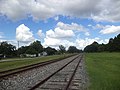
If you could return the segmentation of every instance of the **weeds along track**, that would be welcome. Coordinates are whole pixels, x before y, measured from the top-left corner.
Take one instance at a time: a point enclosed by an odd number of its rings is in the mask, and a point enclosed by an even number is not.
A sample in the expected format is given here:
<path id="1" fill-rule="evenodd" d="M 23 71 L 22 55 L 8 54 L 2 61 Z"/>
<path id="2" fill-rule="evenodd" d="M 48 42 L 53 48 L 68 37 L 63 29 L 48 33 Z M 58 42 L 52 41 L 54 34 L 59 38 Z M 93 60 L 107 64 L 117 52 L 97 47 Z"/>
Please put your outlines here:
<path id="1" fill-rule="evenodd" d="M 1 71 L 0 74 L 0 80 L 2 78 L 16 74 L 27 71 L 28 70 L 29 70 L 39 67 L 49 64 L 56 62 L 57 62 L 66 58 L 67 58 L 72 56 L 67 56 L 67 57 L 60 58 L 52 60 L 47 61 L 34 64 L 21 67 L 17 68 L 4 71 Z M 71 55 L 73 56 L 75 55 Z"/>
<path id="2" fill-rule="evenodd" d="M 27 69 L 19 72 L 17 73 L 10 74 L 2 76 L 1 75 L 0 82 L 0 90 L 24 90 L 35 89 L 33 88 L 37 86 L 35 85 L 38 85 L 37 88 L 40 88 L 38 84 L 38 83 L 42 81 L 42 82 L 46 83 L 44 82 L 49 80 L 45 80 L 47 79 L 45 78 L 50 79 L 53 75 L 54 77 L 53 73 L 56 74 L 58 73 L 56 72 L 62 72 L 60 71 L 64 70 L 65 67 L 67 67 L 74 62 L 78 62 L 78 60 L 77 59 L 81 57 L 80 55 L 76 55 L 62 60 L 58 60 L 56 63 L 54 60 L 54 64 L 52 61 L 51 63 L 42 65 L 42 64 L 39 66 L 35 66 L 37 67 Z M 44 85 L 43 83 L 42 85 Z"/>

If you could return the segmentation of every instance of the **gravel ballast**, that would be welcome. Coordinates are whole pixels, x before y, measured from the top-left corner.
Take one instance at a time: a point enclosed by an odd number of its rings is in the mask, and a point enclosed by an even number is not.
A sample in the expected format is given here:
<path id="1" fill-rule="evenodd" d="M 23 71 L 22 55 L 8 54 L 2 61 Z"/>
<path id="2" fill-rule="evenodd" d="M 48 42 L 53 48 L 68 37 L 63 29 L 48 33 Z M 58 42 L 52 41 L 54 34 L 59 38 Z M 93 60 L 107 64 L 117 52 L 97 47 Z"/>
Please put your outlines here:
<path id="1" fill-rule="evenodd" d="M 51 74 L 55 71 L 59 69 L 59 68 L 63 66 L 77 56 L 72 56 L 72 57 L 65 59 L 64 60 L 53 63 L 50 64 L 42 67 L 40 67 L 30 70 L 17 74 L 13 75 L 12 76 L 1 79 L 0 80 L 0 90 L 27 90 L 31 88 L 33 86 L 38 82 L 42 80 Z"/>
<path id="2" fill-rule="evenodd" d="M 75 56 L 70 57 L 66 59 L 53 63 L 40 67 L 29 70 L 18 74 L 12 75 L 8 77 L 6 77 L 2 79 L 0 79 L 0 90 L 28 90 L 36 84 L 44 79 L 56 71 L 60 68 L 62 67 L 73 59 L 79 55 L 75 55 Z M 56 73 L 54 77 L 52 77 L 46 82 L 37 88 L 36 90 L 64 90 L 64 89 L 68 82 L 76 66 L 76 65 L 80 59 L 81 58 L 81 54 L 78 59 L 77 57 L 73 62 L 69 64 L 63 69 L 57 73 Z M 85 58 L 82 58 L 77 70 L 72 82 L 71 82 L 70 86 L 70 90 L 86 90 L 87 88 L 88 83 L 88 79 L 85 68 L 84 59 Z"/>

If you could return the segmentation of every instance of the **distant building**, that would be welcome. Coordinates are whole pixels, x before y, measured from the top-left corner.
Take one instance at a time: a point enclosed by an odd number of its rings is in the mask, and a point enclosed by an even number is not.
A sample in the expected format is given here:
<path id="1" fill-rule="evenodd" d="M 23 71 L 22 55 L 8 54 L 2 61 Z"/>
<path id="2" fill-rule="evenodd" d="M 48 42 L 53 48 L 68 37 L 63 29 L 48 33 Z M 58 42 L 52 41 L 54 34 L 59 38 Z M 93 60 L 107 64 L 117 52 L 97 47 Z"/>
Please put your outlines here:
<path id="1" fill-rule="evenodd" d="M 36 57 L 36 54 L 26 54 L 26 57 Z"/>
<path id="2" fill-rule="evenodd" d="M 44 56 L 47 56 L 47 52 L 42 52 L 43 57 Z"/>
<path id="3" fill-rule="evenodd" d="M 35 55 L 37 54 L 21 54 L 20 57 L 37 57 L 43 56 L 47 56 L 47 52 L 41 52 L 43 53 L 39 53 L 38 56 Z"/>

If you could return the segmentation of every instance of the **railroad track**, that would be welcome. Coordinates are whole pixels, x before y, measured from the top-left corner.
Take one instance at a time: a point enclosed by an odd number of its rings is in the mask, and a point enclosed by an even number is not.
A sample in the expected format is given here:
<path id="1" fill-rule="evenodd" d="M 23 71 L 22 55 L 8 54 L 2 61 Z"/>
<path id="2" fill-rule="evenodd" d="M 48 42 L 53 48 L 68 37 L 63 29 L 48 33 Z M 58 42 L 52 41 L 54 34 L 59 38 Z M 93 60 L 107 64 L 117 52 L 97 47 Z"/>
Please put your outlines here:
<path id="1" fill-rule="evenodd" d="M 82 56 L 78 56 L 80 57 L 77 57 L 72 60 L 66 64 L 58 70 L 53 73 L 46 78 L 35 85 L 28 90 L 48 90 L 46 89 L 51 90 L 71 90 L 73 89 L 77 90 L 81 89 L 79 88 L 74 87 L 76 88 L 72 87 L 70 86 L 72 86 L 72 82 L 76 73 L 77 70 L 82 59 Z M 56 81 L 56 78 L 60 78 L 58 79 Z"/>
<path id="2" fill-rule="evenodd" d="M 52 60 L 46 61 L 47 62 L 42 62 L 34 64 L 21 67 L 17 68 L 4 71 L 1 71 L 0 74 L 0 78 L 2 78 L 12 75 L 24 72 L 28 70 L 29 70 L 39 67 L 47 65 L 52 63 L 57 62 L 66 58 L 67 58 L 72 56 L 67 56 L 67 57 L 60 58 Z M 73 56 L 75 55 L 71 55 Z"/>
<path id="3" fill-rule="evenodd" d="M 25 70 L 23 73 L 23 71 L 18 73 L 14 73 L 14 75 L 10 74 L 8 76 L 4 76 L 8 78 L 0 78 L 0 90 L 67 90 L 74 89 L 79 90 L 80 88 L 80 73 L 76 74 L 78 70 L 79 72 L 80 70 L 80 64 L 82 59 L 82 55 L 76 55 L 63 60 L 60 60 L 56 62 L 52 62 L 48 64 L 42 65 L 41 63 L 42 67 L 38 66 L 33 69 L 29 68 L 29 70 Z"/>

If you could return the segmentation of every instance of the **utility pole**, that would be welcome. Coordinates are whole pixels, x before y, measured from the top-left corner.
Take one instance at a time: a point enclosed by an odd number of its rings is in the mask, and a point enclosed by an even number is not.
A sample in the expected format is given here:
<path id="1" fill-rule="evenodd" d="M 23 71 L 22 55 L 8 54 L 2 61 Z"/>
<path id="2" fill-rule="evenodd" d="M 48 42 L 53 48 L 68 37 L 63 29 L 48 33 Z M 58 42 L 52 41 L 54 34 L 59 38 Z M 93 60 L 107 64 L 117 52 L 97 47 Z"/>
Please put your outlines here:
<path id="1" fill-rule="evenodd" d="M 19 40 L 18 42 L 18 49 L 19 47 Z"/>
<path id="2" fill-rule="evenodd" d="M 17 41 L 18 45 L 18 47 L 17 51 L 18 51 L 19 47 L 19 41 Z M 19 58 L 19 52 L 17 52 L 17 55 Z"/>

